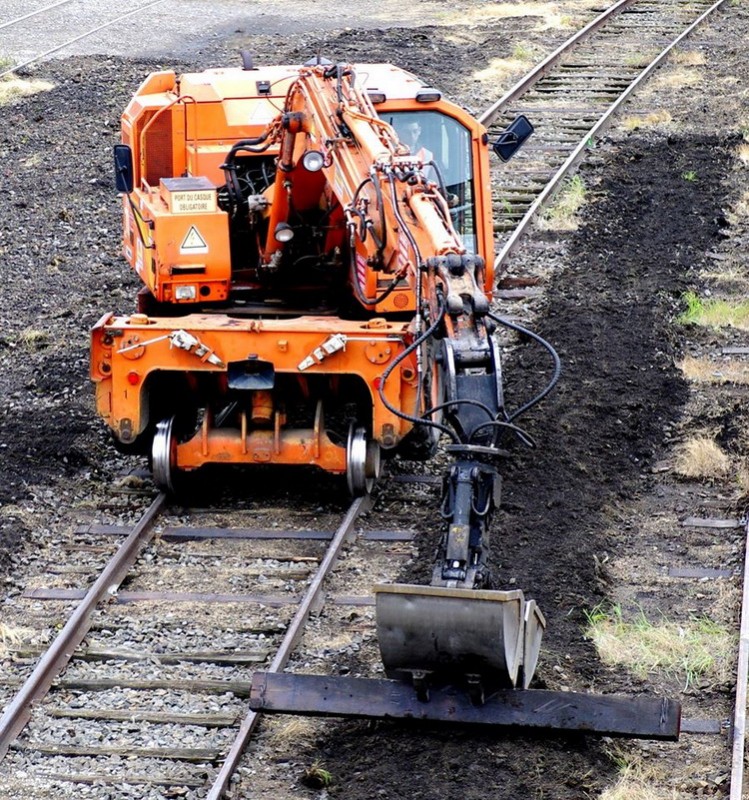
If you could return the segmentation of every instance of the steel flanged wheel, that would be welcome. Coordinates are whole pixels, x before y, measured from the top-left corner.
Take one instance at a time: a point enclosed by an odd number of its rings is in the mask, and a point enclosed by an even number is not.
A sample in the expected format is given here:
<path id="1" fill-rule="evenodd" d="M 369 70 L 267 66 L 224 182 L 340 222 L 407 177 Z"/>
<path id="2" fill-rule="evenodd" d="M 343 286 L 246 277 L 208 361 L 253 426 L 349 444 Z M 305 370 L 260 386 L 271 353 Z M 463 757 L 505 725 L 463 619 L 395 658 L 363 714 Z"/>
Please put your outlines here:
<path id="1" fill-rule="evenodd" d="M 174 425 L 175 417 L 171 417 L 159 422 L 156 427 L 152 445 L 152 470 L 154 481 L 160 490 L 173 494 L 175 493 L 174 479 L 177 471 L 176 466 L 176 453 L 177 443 L 174 434 Z"/>
<path id="2" fill-rule="evenodd" d="M 363 427 L 355 427 L 353 423 L 350 427 L 347 443 L 347 483 L 350 494 L 355 497 L 370 493 L 380 476 L 381 470 L 381 458 L 379 444 L 368 437 Z"/>

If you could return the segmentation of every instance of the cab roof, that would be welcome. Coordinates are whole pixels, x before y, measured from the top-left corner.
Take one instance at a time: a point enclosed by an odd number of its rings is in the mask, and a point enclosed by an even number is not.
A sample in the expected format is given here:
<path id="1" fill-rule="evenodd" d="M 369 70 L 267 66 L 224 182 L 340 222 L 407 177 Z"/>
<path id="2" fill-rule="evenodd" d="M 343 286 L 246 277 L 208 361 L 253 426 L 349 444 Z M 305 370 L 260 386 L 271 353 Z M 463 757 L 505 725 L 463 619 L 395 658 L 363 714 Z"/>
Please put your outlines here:
<path id="1" fill-rule="evenodd" d="M 226 68 L 210 69 L 200 72 L 183 74 L 179 77 L 180 93 L 192 95 L 196 101 L 218 101 L 256 96 L 275 97 L 285 97 L 290 85 L 304 65 L 273 65 L 247 70 L 240 68 Z M 419 89 L 424 88 L 424 83 L 412 73 L 390 64 L 352 64 L 360 85 L 367 91 L 383 92 L 388 99 L 413 99 Z M 263 92 L 258 84 L 270 83 L 270 91 Z"/>

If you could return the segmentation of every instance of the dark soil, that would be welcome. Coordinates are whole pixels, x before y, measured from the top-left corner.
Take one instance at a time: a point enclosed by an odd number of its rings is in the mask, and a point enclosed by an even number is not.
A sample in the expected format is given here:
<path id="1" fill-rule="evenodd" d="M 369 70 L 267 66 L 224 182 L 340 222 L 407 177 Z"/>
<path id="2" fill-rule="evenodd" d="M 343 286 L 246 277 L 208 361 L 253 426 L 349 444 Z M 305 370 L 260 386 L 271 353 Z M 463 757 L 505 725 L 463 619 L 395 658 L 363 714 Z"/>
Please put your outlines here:
<path id="1" fill-rule="evenodd" d="M 528 414 L 530 430 L 539 442 L 539 450 L 518 456 L 507 475 L 505 501 L 496 550 L 504 571 L 536 598 L 549 619 L 548 647 L 559 657 L 568 654 L 584 623 L 583 612 L 599 602 L 606 588 L 594 559 L 612 548 L 604 533 L 611 507 L 649 491 L 649 469 L 663 454 L 664 430 L 679 418 L 689 390 L 675 363 L 672 320 L 688 283 L 688 272 L 700 255 L 719 244 L 726 178 L 730 170 L 732 141 L 700 138 L 674 138 L 656 145 L 634 137 L 610 153 L 612 166 L 595 192 L 596 198 L 587 211 L 584 224 L 570 242 L 568 268 L 554 279 L 539 332 L 557 348 L 565 369 L 559 387 L 538 411 Z M 545 361 L 537 349 L 522 354 L 511 373 L 516 376 L 540 373 Z M 580 642 L 571 654 L 578 669 L 587 646 Z M 681 177 L 691 169 L 703 177 L 698 185 Z"/>

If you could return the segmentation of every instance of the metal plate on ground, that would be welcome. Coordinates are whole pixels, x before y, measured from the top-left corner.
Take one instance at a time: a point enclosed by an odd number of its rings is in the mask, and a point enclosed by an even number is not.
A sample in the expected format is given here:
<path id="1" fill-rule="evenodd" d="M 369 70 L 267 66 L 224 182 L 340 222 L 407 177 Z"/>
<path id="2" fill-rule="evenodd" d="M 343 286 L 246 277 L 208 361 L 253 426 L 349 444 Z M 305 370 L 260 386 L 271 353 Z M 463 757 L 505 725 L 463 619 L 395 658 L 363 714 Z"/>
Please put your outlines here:
<path id="1" fill-rule="evenodd" d="M 668 577 L 689 578 L 701 579 L 706 578 L 711 579 L 728 578 L 733 575 L 732 571 L 727 569 L 720 569 L 697 567 L 670 567 L 667 572 Z"/>
<path id="2" fill-rule="evenodd" d="M 688 517 L 681 523 L 683 527 L 709 528 L 718 529 L 726 529 L 741 528 L 744 521 L 736 519 L 722 519 L 694 517 Z"/>
<path id="3" fill-rule="evenodd" d="M 389 680 L 254 672 L 249 707 L 261 713 L 281 713 L 310 716 L 333 716 L 380 719 L 387 718 L 501 727 L 583 732 L 600 735 L 675 741 L 679 737 L 681 709 L 679 702 L 660 698 L 512 689 L 496 693 L 482 706 L 474 706 L 464 693 L 450 689 L 432 691 L 430 702 L 419 702 L 413 690 L 401 682 Z"/>

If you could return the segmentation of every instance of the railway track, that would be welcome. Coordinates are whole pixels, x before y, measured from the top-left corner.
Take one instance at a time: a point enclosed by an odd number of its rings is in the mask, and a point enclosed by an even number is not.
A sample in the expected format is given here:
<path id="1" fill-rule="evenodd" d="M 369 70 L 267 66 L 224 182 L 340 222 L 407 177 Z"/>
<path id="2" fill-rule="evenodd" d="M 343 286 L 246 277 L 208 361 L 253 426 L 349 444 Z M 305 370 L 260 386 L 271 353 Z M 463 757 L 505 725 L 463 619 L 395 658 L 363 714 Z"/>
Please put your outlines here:
<path id="1" fill-rule="evenodd" d="M 493 164 L 493 209 L 499 250 L 495 265 L 500 271 L 530 223 L 549 203 L 565 178 L 569 176 L 611 118 L 676 46 L 682 42 L 694 29 L 724 4 L 725 0 L 691 0 L 675 3 L 668 0 L 621 0 L 604 11 L 578 34 L 572 37 L 480 115 L 493 140 L 519 114 L 530 118 L 535 128 L 535 134 L 507 166 Z"/>
<path id="2" fill-rule="evenodd" d="M 13 65 L 0 70 L 0 79 L 36 62 L 67 50 L 76 43 L 87 40 L 137 15 L 143 16 L 152 9 L 163 4 L 166 0 L 144 0 L 129 10 L 123 10 L 121 5 L 107 0 L 86 6 L 86 29 L 70 37 L 60 36 L 59 30 L 65 30 L 64 26 L 60 26 L 60 20 L 64 20 L 65 14 L 76 7 L 76 0 L 57 0 L 51 3 L 31 9 L 25 6 L 16 10 L 24 11 L 17 16 L 0 20 L 0 31 L 25 26 L 33 31 L 32 40 L 38 39 L 40 30 L 44 32 L 45 49 L 33 51 L 21 51 L 20 59 Z M 51 47 L 47 46 L 50 41 L 57 42 Z"/>
<path id="3" fill-rule="evenodd" d="M 185 543 L 195 532 L 164 523 L 162 533 L 142 550 L 136 575 L 114 603 L 95 613 L 86 649 L 77 651 L 79 678 L 72 666 L 32 717 L 28 729 L 11 746 L 8 757 L 47 762 L 37 777 L 49 783 L 128 784 L 121 774 L 111 771 L 111 759 L 141 750 L 142 766 L 129 764 L 127 772 L 149 778 L 140 785 L 158 793 L 158 787 L 184 786 L 196 796 L 220 797 L 237 762 L 226 754 L 240 755 L 254 729 L 255 717 L 245 717 L 242 696 L 255 664 L 271 664 L 283 669 L 282 631 L 287 631 L 300 591 L 287 591 L 287 587 L 319 583 L 309 568 L 333 560 L 314 536 L 299 539 L 223 537 L 212 531 L 222 520 L 194 518 L 190 526 L 210 529 L 194 542 L 203 543 L 185 555 Z M 650 65 L 626 65 L 626 57 L 599 70 L 592 39 L 584 51 L 581 45 L 544 76 L 533 81 L 521 96 L 509 98 L 486 113 L 490 128 L 501 129 L 508 118 L 521 111 L 531 117 L 538 131 L 533 143 L 511 165 L 513 185 L 496 190 L 497 233 L 506 238 L 539 211 L 551 195 L 549 176 L 566 176 L 581 153 L 575 151 L 595 133 L 602 107 L 609 108 Z M 632 25 L 641 21 L 655 44 L 678 34 L 711 4 L 677 4 L 678 13 L 668 17 L 667 3 L 647 3 L 635 8 L 618 9 L 617 23 L 611 22 L 605 52 L 622 56 L 627 46 L 621 37 L 628 36 L 642 48 L 642 37 Z M 66 575 L 75 585 L 30 587 L 27 599 L 38 605 L 77 602 L 84 582 L 78 572 Z M 221 613 L 236 604 L 242 608 L 264 606 L 261 621 L 245 623 L 245 628 L 219 634 Z M 229 561 L 229 591 L 214 585 L 211 591 L 186 591 L 213 559 L 225 568 Z M 122 537 L 123 530 L 81 532 L 78 547 L 86 547 L 94 562 L 103 558 L 107 537 Z M 113 661 L 123 670 L 109 685 L 86 685 L 86 664 Z M 138 685 L 132 663 L 173 669 L 169 678 L 149 678 L 155 685 L 150 689 Z M 96 728 L 102 744 L 100 752 L 76 751 L 76 726 Z M 177 593 L 148 583 L 148 572 L 154 580 L 156 566 L 181 571 Z M 38 654 L 29 649 L 16 651 L 19 678 L 29 671 Z M 192 637 L 180 639 L 198 610 L 210 621 Z M 267 582 L 282 578 L 287 602 L 269 600 Z M 175 743 L 171 746 L 139 747 L 127 733 L 139 725 L 138 738 Z M 353 598 L 340 595 L 332 601 L 340 606 L 367 607 L 364 593 Z M 364 546 L 386 550 L 394 541 L 392 532 L 382 540 L 369 536 Z M 150 608 L 168 603 L 171 619 L 150 618 Z M 408 533 L 395 548 L 394 572 L 401 566 Z M 68 744 L 45 743 L 44 736 L 59 730 Z M 133 707 L 137 692 L 160 692 L 155 701 L 139 694 L 139 707 Z M 182 642 L 171 652 L 168 637 L 173 634 Z M 173 707 L 189 709 L 178 712 L 147 709 Z M 503 185 L 505 173 L 497 170 L 496 185 Z M 273 556 L 260 555 L 271 541 Z M 128 618 L 129 609 L 141 609 L 138 616 Z M 332 537 L 345 543 L 350 533 Z M 78 771 L 69 771 L 79 758 Z M 92 769 L 90 758 L 100 759 Z M 210 771 L 208 782 L 200 773 Z M 217 648 L 216 637 L 226 646 Z M 196 746 L 184 747 L 186 739 Z"/>
<path id="4" fill-rule="evenodd" d="M 39 645 L 10 646 L 12 662 L 4 667 L 3 684 L 23 686 L 0 720 L 0 746 L 5 753 L 4 774 L 22 776 L 16 789 L 46 791 L 62 784 L 117 786 L 123 797 L 143 797 L 164 787 L 184 787 L 196 796 L 221 797 L 255 728 L 258 716 L 244 709 L 254 667 L 272 672 L 283 670 L 303 635 L 310 613 L 321 606 L 323 585 L 344 550 L 348 558 L 367 565 L 368 575 L 361 583 L 395 577 L 412 550 L 413 531 L 355 531 L 356 519 L 371 505 L 368 497 L 356 500 L 335 526 L 332 516 L 306 507 L 291 515 L 286 508 L 267 507 L 243 517 L 252 527 L 225 527 L 227 513 L 208 510 L 182 513 L 177 520 L 159 495 L 130 533 L 120 526 L 100 525 L 77 530 L 70 543 L 76 553 L 76 569 L 70 552 L 60 570 L 44 576 L 47 586 L 31 585 L 23 592 L 22 603 L 36 607 L 82 601 L 49 650 Z M 336 581 L 354 596 L 334 592 L 326 601 L 357 620 L 352 639 L 372 641 L 374 625 L 368 593 L 340 579 Z M 91 553 L 93 568 L 110 541 L 125 538 L 87 594 L 83 588 L 81 553 Z M 305 644 L 301 659 L 314 659 L 314 645 Z M 42 627 L 30 640 L 42 642 L 49 632 Z M 115 586 L 127 574 L 127 589 L 118 592 Z M 278 514 L 284 514 L 284 528 L 273 527 Z M 112 759 L 123 759 L 123 769 L 112 769 Z"/>

